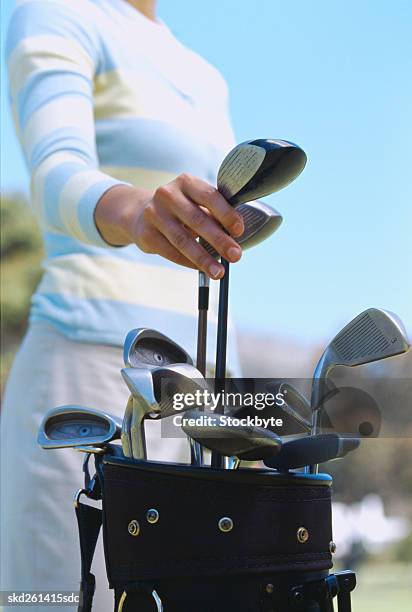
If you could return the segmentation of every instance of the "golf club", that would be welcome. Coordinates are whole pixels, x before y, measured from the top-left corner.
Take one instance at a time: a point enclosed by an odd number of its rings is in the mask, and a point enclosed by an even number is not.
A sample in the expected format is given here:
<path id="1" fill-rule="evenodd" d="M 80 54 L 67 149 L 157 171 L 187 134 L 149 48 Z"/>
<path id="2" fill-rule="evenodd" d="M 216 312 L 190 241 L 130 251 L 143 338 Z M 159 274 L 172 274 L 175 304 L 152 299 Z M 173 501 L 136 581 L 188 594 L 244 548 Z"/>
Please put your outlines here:
<path id="1" fill-rule="evenodd" d="M 294 386 L 287 382 L 271 382 L 266 385 L 266 390 L 271 393 L 276 397 L 279 392 L 282 396 L 284 401 L 283 405 L 279 407 L 281 410 L 293 418 L 295 422 L 303 428 L 307 432 L 311 432 L 311 421 L 312 415 L 310 403 L 304 395 Z"/>
<path id="2" fill-rule="evenodd" d="M 172 340 L 163 334 L 155 330 L 147 328 L 138 328 L 130 331 L 127 335 L 124 344 L 123 354 L 124 364 L 127 367 L 156 367 L 176 363 L 185 363 L 193 365 L 193 362 L 190 356 L 185 350 Z"/>
<path id="3" fill-rule="evenodd" d="M 241 204 L 237 207 L 237 212 L 243 217 L 244 225 L 244 233 L 235 241 L 245 250 L 253 247 L 263 241 L 276 231 L 282 222 L 282 216 L 275 209 L 260 201 Z M 196 366 L 203 375 L 206 376 L 207 329 L 207 313 L 209 306 L 209 290 L 210 278 L 203 272 L 199 272 L 198 299 L 198 326 L 197 355 Z M 202 246 L 214 257 L 220 257 L 215 249 L 209 244 L 201 240 Z"/>
<path id="4" fill-rule="evenodd" d="M 125 368 L 121 370 L 122 376 L 128 387 L 131 393 L 131 397 L 128 402 L 123 421 L 123 438 L 125 441 L 124 447 L 129 454 L 127 456 L 139 459 L 146 459 L 146 448 L 145 433 L 143 423 L 144 418 L 150 414 L 154 414 L 159 408 L 154 393 L 151 372 L 150 368 Z"/>
<path id="5" fill-rule="evenodd" d="M 131 420 L 133 412 L 133 396 L 131 395 L 128 400 L 124 415 L 122 424 L 121 437 L 122 447 L 124 456 L 128 458 L 133 458 L 133 453 L 131 435 L 130 426 L 131 428 Z"/>
<path id="6" fill-rule="evenodd" d="M 279 451 L 273 457 L 264 459 L 264 463 L 268 467 L 280 470 L 287 470 L 301 468 L 313 463 L 322 463 L 343 457 L 349 452 L 359 447 L 360 439 L 333 433 L 327 434 L 320 434 L 313 436 L 306 436 L 297 438 L 290 440 L 282 440 L 282 445 Z"/>
<path id="7" fill-rule="evenodd" d="M 307 158 L 305 152 L 297 145 L 287 141 L 268 139 L 257 139 L 238 144 L 224 159 L 218 172 L 217 186 L 219 191 L 232 206 L 236 207 L 243 203 L 260 198 L 280 190 L 288 185 L 301 173 L 305 166 Z M 218 318 L 216 362 L 215 374 L 216 378 L 216 390 L 219 391 L 225 378 L 226 371 L 227 329 L 229 278 L 229 263 L 226 259 L 220 258 L 225 271 L 223 278 L 220 280 Z M 217 454 L 212 454 L 212 464 L 216 466 L 223 466 L 223 462 Z"/>
<path id="8" fill-rule="evenodd" d="M 201 373 L 195 367 L 188 364 L 170 364 L 172 365 L 152 368 L 123 368 L 121 373 L 132 395 L 133 401 L 132 410 L 128 409 L 125 418 L 128 422 L 124 423 L 123 430 L 130 432 L 131 445 L 133 457 L 137 459 L 146 459 L 146 450 L 143 421 L 147 418 L 166 418 L 176 413 L 173 400 L 176 393 L 182 394 L 202 392 L 209 389 Z M 201 460 L 196 457 L 196 461 Z"/>
<path id="9" fill-rule="evenodd" d="M 180 346 L 172 340 L 163 334 L 155 330 L 147 328 L 139 328 L 130 331 L 127 335 L 124 343 L 123 356 L 125 367 L 155 367 L 177 363 L 186 363 L 193 366 L 193 362 L 189 354 Z M 200 445 L 193 440 L 189 438 L 192 465 L 203 465 L 203 454 Z"/>
<path id="10" fill-rule="evenodd" d="M 258 427 L 235 424 L 230 424 L 230 418 L 220 414 L 210 411 L 189 410 L 185 412 L 182 427 L 183 431 L 188 435 L 198 441 L 201 445 L 226 457 L 234 456 L 241 460 L 261 460 L 271 457 L 280 450 L 282 442 L 279 436 L 267 429 Z"/>
<path id="11" fill-rule="evenodd" d="M 366 310 L 358 315 L 335 336 L 322 355 L 317 365 L 314 373 L 311 398 L 312 420 L 312 436 L 318 433 L 320 411 L 328 390 L 326 377 L 334 367 L 339 365 L 352 367 L 380 360 L 406 352 L 409 348 L 409 344 L 403 324 L 396 315 L 382 309 L 372 308 Z M 310 473 L 317 473 L 317 465 L 310 465 Z"/>
<path id="12" fill-rule="evenodd" d="M 107 445 L 111 440 L 121 438 L 121 420 L 116 417 L 102 411 L 76 405 L 65 405 L 50 410 L 45 414 L 39 429 L 37 441 L 40 446 L 45 449 L 53 449 L 88 446 L 99 447 Z"/>

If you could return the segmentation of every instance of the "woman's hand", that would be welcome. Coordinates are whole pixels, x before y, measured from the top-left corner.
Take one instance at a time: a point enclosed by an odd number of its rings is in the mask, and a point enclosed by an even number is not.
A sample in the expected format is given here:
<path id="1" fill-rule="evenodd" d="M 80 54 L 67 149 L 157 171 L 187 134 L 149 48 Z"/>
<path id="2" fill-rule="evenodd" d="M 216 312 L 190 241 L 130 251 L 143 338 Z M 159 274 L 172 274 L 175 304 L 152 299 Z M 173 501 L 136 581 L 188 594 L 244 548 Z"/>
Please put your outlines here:
<path id="1" fill-rule="evenodd" d="M 178 264 L 203 271 L 215 280 L 221 278 L 224 273 L 223 266 L 207 253 L 195 238 L 200 237 L 212 245 L 218 253 L 230 262 L 238 262 L 242 253 L 241 248 L 232 237 L 238 237 L 242 235 L 244 228 L 242 217 L 232 208 L 218 191 L 206 182 L 193 176 L 182 174 L 169 183 L 158 188 L 154 193 L 144 190 L 121 185 L 114 187 L 105 193 L 98 203 L 95 212 L 95 220 L 100 233 L 108 243 L 119 246 L 135 243 L 143 252 L 157 254 Z"/>

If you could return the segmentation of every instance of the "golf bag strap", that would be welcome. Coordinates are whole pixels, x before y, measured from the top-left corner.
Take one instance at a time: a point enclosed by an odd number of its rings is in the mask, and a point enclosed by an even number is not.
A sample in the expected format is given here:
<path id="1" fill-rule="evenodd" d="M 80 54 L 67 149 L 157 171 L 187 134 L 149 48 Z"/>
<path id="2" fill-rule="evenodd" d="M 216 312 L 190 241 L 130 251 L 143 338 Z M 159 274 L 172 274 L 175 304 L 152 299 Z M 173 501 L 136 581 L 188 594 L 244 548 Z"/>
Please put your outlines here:
<path id="1" fill-rule="evenodd" d="M 79 533 L 81 560 L 81 571 L 80 594 L 78 612 L 91 612 L 96 581 L 95 577 L 91 572 L 91 567 L 98 538 L 102 522 L 102 511 L 98 508 L 78 502 L 75 507 Z"/>

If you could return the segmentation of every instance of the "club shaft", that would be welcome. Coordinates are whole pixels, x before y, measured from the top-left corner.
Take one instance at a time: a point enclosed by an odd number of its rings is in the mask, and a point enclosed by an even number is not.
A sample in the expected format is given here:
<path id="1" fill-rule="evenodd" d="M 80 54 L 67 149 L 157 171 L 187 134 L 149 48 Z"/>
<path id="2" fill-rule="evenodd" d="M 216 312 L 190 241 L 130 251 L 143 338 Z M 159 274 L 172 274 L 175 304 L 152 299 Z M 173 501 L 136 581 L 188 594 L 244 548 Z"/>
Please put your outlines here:
<path id="1" fill-rule="evenodd" d="M 197 348 L 196 365 L 198 370 L 205 376 L 206 372 L 207 346 L 207 323 L 209 303 L 209 286 L 210 282 L 208 276 L 203 272 L 199 272 L 198 295 L 198 325 Z M 203 466 L 203 447 L 197 442 L 190 438 L 191 465 Z"/>
<path id="2" fill-rule="evenodd" d="M 206 373 L 207 337 L 207 325 L 209 302 L 209 279 L 203 272 L 199 272 L 198 303 L 198 326 L 197 349 L 196 367 L 205 377 Z"/>
<path id="3" fill-rule="evenodd" d="M 317 395 L 312 395 L 311 402 L 313 407 L 312 412 L 311 436 L 315 436 L 319 433 L 320 411 L 322 407 L 320 404 L 320 399 L 318 398 L 323 398 L 326 392 L 326 389 L 324 385 L 324 378 L 319 379 Z M 319 471 L 319 464 L 313 464 L 308 466 L 309 467 L 304 470 L 308 473 L 313 474 L 317 474 Z"/>
<path id="4" fill-rule="evenodd" d="M 220 281 L 219 294 L 218 319 L 217 340 L 216 362 L 215 375 L 217 380 L 221 380 L 225 379 L 226 373 L 227 338 L 228 316 L 229 277 L 230 263 L 222 257 L 221 262 L 224 267 L 225 273 L 223 277 Z"/>
<path id="5" fill-rule="evenodd" d="M 317 409 L 313 412 L 312 423 L 311 436 L 314 436 L 319 433 L 319 429 L 318 425 L 319 419 L 319 409 Z M 319 471 L 319 464 L 312 464 L 310 465 L 309 466 L 309 470 L 305 470 L 307 471 L 311 474 L 317 474 Z"/>
<path id="6" fill-rule="evenodd" d="M 229 275 L 230 263 L 222 257 L 221 262 L 224 267 L 225 273 L 223 277 L 220 281 L 219 292 L 218 320 L 217 337 L 216 363 L 215 370 L 215 392 L 218 393 L 225 390 L 226 365 L 227 345 L 228 309 L 229 283 L 230 278 Z M 223 456 L 216 452 L 212 452 L 211 463 L 212 467 L 226 468 L 228 462 Z M 215 409 L 217 413 L 224 413 L 223 404 Z"/>

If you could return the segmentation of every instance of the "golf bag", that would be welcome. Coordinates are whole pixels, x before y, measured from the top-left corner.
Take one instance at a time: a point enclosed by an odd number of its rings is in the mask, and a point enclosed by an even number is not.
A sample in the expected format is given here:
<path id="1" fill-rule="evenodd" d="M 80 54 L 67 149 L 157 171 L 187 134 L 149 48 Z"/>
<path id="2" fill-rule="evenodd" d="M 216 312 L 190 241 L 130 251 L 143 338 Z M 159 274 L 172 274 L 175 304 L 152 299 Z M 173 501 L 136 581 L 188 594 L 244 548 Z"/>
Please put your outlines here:
<path id="1" fill-rule="evenodd" d="M 88 474 L 88 456 L 85 462 L 86 486 L 76 497 L 76 514 L 79 526 L 82 566 L 80 612 L 91 611 L 95 581 L 90 569 L 98 535 L 102 524 L 106 565 L 110 588 L 114 590 L 114 612 L 251 612 L 288 611 L 333 612 L 333 596 L 338 596 L 339 612 L 350 612 L 350 592 L 356 586 L 353 572 L 331 575 L 333 545 L 331 523 L 331 477 L 325 474 L 279 473 L 272 470 L 242 469 L 231 471 L 198 468 L 186 465 L 127 460 L 111 445 L 111 452 L 95 455 L 96 473 L 92 480 Z M 102 501 L 102 510 L 82 503 L 81 494 Z"/>

